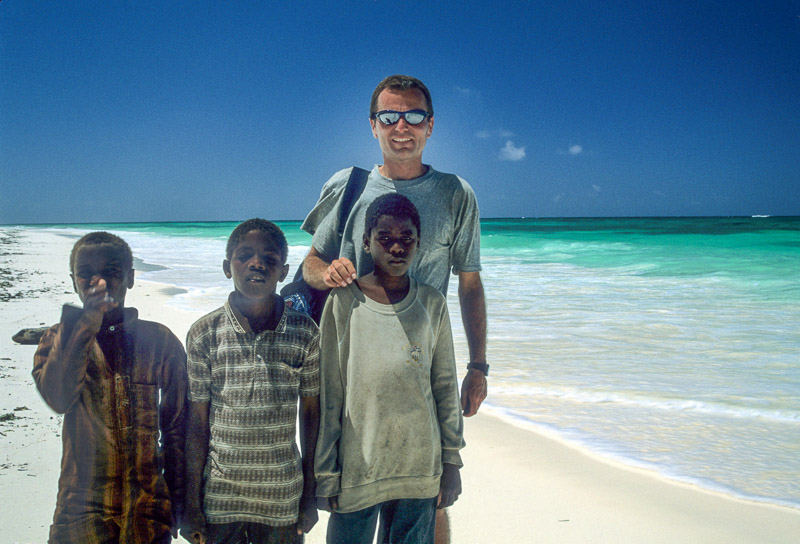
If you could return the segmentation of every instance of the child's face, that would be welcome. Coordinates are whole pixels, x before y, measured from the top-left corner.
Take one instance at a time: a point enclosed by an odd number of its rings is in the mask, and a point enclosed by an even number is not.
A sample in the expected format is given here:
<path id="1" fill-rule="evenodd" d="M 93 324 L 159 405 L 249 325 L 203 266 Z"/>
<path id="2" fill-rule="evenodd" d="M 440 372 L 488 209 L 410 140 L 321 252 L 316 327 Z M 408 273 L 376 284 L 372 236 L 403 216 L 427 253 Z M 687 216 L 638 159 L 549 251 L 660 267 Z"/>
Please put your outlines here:
<path id="1" fill-rule="evenodd" d="M 383 274 L 398 277 L 405 274 L 412 263 L 419 245 L 419 238 L 417 229 L 410 219 L 400 219 L 387 215 L 381 215 L 378 220 L 376 226 L 372 229 L 369 238 L 365 238 L 365 244 L 368 248 L 373 260 L 375 269 Z"/>
<path id="2" fill-rule="evenodd" d="M 268 235 L 258 230 L 254 230 L 246 233 L 234 249 L 230 260 L 223 261 L 223 267 L 226 277 L 232 278 L 237 292 L 249 299 L 264 299 L 271 296 L 275 293 L 277 284 L 285 279 L 289 266 L 283 263 L 280 249 Z"/>
<path id="3" fill-rule="evenodd" d="M 92 244 L 79 247 L 75 257 L 73 270 L 71 275 L 75 291 L 85 305 L 88 296 L 96 296 L 104 292 L 113 299 L 116 304 L 114 308 L 123 306 L 127 290 L 133 286 L 134 280 L 133 269 L 124 267 L 122 258 L 119 254 L 119 250 L 107 244 Z"/>

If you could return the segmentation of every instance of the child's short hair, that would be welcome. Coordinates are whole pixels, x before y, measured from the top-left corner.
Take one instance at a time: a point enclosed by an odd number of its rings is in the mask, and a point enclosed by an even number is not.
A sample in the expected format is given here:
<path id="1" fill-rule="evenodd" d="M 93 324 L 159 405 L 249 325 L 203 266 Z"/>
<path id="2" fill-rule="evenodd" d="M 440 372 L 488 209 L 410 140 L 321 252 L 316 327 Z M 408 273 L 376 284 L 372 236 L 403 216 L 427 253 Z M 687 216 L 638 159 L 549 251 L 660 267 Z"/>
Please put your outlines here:
<path id="1" fill-rule="evenodd" d="M 380 216 L 385 215 L 399 219 L 409 219 L 413 223 L 417 230 L 417 235 L 421 235 L 420 220 L 419 214 L 413 203 L 406 197 L 398 193 L 388 193 L 377 198 L 371 203 L 366 212 L 364 236 L 369 237 L 373 228 L 377 225 Z"/>
<path id="2" fill-rule="evenodd" d="M 267 235 L 275 244 L 279 249 L 282 261 L 284 265 L 288 256 L 288 244 L 284 234 L 278 226 L 268 220 L 257 218 L 253 218 L 240 223 L 233 231 L 228 240 L 226 248 L 226 258 L 230 260 L 236 247 L 244 236 L 251 231 L 260 231 Z"/>
<path id="3" fill-rule="evenodd" d="M 80 238 L 73 246 L 70 256 L 70 272 L 74 273 L 74 267 L 77 254 L 80 248 L 89 245 L 109 245 L 118 253 L 123 269 L 128 270 L 133 269 L 133 258 L 130 246 L 120 237 L 105 231 L 95 231 L 87 234 Z"/>

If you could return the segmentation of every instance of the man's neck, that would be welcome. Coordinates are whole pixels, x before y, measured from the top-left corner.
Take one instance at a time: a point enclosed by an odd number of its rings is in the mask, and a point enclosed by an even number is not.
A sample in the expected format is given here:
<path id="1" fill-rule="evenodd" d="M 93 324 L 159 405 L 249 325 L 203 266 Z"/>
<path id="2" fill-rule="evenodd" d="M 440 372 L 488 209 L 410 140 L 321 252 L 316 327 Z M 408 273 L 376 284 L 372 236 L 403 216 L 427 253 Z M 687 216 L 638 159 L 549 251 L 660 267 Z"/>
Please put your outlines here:
<path id="1" fill-rule="evenodd" d="M 415 179 L 420 177 L 427 173 L 429 167 L 419 162 L 410 164 L 386 162 L 379 167 L 380 174 L 389 179 L 396 180 L 406 180 Z"/>

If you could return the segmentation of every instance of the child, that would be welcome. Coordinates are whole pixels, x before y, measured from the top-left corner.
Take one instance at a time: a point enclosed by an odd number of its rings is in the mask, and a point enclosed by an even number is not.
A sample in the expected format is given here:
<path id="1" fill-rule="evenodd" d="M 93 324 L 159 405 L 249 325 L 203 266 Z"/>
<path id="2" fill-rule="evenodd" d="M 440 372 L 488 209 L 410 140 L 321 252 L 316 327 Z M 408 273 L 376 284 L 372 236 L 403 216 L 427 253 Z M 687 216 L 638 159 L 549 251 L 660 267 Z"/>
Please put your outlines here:
<path id="1" fill-rule="evenodd" d="M 287 242 L 281 230 L 271 222 L 253 218 L 237 226 L 228 240 L 223 270 L 227 278 L 233 279 L 234 289 L 224 306 L 194 322 L 187 336 L 191 405 L 187 444 L 187 520 L 185 538 L 193 542 L 234 543 L 298 543 L 317 521 L 314 487 L 313 460 L 319 422 L 319 333 L 316 324 L 306 315 L 286 307 L 275 286 L 287 276 Z M 295 442 L 298 396 L 300 400 L 300 433 L 303 452 L 302 461 Z"/>
<path id="2" fill-rule="evenodd" d="M 80 238 L 71 250 L 70 265 L 73 286 L 83 304 L 83 309 L 65 304 L 60 323 L 49 329 L 42 337 L 34 358 L 33 377 L 44 400 L 54 411 L 64 414 L 62 437 L 63 450 L 56 508 L 49 543 L 168 543 L 175 534 L 184 497 L 184 454 L 187 382 L 185 352 L 179 340 L 162 324 L 137 319 L 137 309 L 124 306 L 126 293 L 134 284 L 131 249 L 123 239 L 105 232 L 93 232 Z"/>
<path id="3" fill-rule="evenodd" d="M 377 519 L 381 517 L 379 543 L 433 543 L 435 509 L 450 506 L 460 493 L 460 453 L 463 429 L 450 322 L 444 296 L 432 287 L 416 283 L 407 273 L 419 245 L 420 222 L 417 210 L 406 197 L 394 193 L 381 196 L 370 205 L 366 213 L 364 244 L 374 263 L 374 270 L 349 286 L 335 289 L 327 302 L 321 322 L 322 420 L 316 455 L 317 494 L 328 499 L 333 512 L 328 523 L 327 543 L 355 544 L 372 543 Z"/>

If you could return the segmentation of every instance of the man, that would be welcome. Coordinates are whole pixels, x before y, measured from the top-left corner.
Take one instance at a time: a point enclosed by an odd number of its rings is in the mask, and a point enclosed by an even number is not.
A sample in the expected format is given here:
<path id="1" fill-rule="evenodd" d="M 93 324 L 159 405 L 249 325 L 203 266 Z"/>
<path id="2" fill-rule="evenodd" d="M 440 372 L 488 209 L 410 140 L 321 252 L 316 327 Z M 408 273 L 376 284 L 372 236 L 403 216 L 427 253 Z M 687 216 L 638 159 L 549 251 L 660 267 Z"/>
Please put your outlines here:
<path id="1" fill-rule="evenodd" d="M 303 264 L 303 275 L 308 284 L 318 289 L 345 286 L 372 270 L 373 263 L 362 242 L 365 211 L 370 203 L 380 195 L 395 192 L 408 197 L 420 212 L 422 226 L 420 246 L 416 260 L 408 272 L 418 281 L 434 286 L 446 295 L 450 271 L 458 276 L 458 296 L 469 349 L 470 362 L 461 388 L 461 402 L 466 418 L 474 415 L 487 395 L 486 332 L 486 313 L 484 292 L 480 274 L 480 231 L 477 201 L 470 185 L 455 175 L 438 172 L 422 162 L 422 153 L 435 125 L 430 92 L 420 80 L 409 76 L 395 75 L 384 79 L 373 92 L 370 108 L 370 125 L 382 151 L 383 165 L 373 167 L 362 194 L 353 206 L 340 238 L 338 234 L 341 200 L 350 172 L 350 168 L 334 174 L 323 187 L 319 200 L 302 225 L 302 229 L 313 235 L 312 247 Z M 440 531 L 447 532 L 446 517 L 437 515 L 437 542 L 447 542 L 438 536 Z"/>

